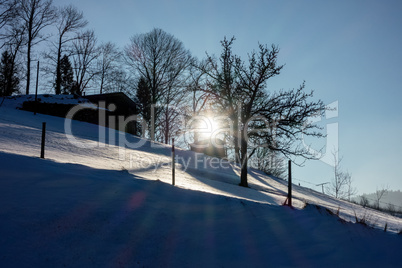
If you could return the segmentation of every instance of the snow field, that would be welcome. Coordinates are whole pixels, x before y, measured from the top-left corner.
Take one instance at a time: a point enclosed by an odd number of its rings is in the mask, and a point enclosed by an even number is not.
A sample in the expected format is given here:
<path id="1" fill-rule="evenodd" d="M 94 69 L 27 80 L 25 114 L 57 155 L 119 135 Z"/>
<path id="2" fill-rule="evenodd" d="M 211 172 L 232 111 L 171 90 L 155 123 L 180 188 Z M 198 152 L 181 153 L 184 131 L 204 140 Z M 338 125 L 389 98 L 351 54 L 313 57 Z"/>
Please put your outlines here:
<path id="1" fill-rule="evenodd" d="M 257 170 L 249 170 L 250 188 L 238 187 L 240 169 L 228 161 L 217 166 L 214 159 L 185 150 L 177 150 L 176 187 L 171 186 L 170 146 L 151 143 L 132 136 L 86 123 L 72 121 L 73 136 L 87 149 L 73 146 L 64 131 L 65 119 L 15 110 L 17 100 L 6 100 L 0 108 L 0 196 L 2 203 L 0 210 L 0 266 L 5 267 L 178 267 L 211 266 L 216 267 L 319 266 L 375 266 L 400 267 L 398 250 L 402 244 L 402 238 L 395 234 L 402 229 L 402 220 L 385 214 L 332 198 L 307 188 L 293 185 L 295 210 L 281 206 L 287 192 L 287 181 L 269 177 Z M 38 158 L 40 151 L 41 126 L 44 120 L 47 124 L 45 160 Z M 355 212 L 358 217 L 366 216 L 377 230 L 354 224 Z M 104 135 L 109 144 L 98 142 L 100 130 Z M 123 134 L 129 148 L 118 146 Z M 335 212 L 339 209 L 341 220 L 327 211 Z M 389 234 L 382 232 L 386 222 Z M 143 143 L 142 147 L 136 148 L 137 143 Z M 305 202 L 312 204 L 303 209 Z"/>

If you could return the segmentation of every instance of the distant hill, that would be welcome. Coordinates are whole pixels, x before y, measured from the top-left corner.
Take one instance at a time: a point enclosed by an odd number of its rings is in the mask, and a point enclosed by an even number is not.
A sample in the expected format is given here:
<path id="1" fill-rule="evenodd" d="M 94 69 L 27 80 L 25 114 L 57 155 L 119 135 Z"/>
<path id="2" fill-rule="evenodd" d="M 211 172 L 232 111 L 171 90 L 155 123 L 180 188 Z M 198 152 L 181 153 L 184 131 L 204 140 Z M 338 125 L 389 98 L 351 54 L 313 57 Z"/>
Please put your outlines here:
<path id="1" fill-rule="evenodd" d="M 390 190 L 389 189 L 388 193 L 383 196 L 380 201 L 380 206 L 384 208 L 387 208 L 388 204 L 393 204 L 398 210 L 402 210 L 402 192 L 399 190 L 394 191 Z M 370 194 L 363 194 L 364 196 L 368 198 L 371 204 L 376 200 L 376 193 L 372 193 Z M 360 196 L 357 198 L 356 198 L 359 203 L 360 200 Z"/>

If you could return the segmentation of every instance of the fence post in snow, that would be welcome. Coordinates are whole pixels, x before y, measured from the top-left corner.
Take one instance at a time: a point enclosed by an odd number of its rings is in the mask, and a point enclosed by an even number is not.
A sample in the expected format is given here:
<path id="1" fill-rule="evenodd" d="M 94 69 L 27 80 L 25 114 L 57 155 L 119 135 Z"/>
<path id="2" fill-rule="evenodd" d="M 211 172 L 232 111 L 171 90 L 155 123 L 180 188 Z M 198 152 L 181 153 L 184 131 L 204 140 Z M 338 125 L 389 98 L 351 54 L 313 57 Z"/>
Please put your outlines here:
<path id="1" fill-rule="evenodd" d="M 288 163 L 288 206 L 292 207 L 292 182 L 291 165 L 291 160 L 289 160 Z"/>
<path id="2" fill-rule="evenodd" d="M 172 184 L 174 187 L 175 183 L 175 152 L 174 141 L 174 137 L 172 140 Z"/>
<path id="3" fill-rule="evenodd" d="M 44 158 L 45 148 L 45 140 L 46 126 L 46 122 L 43 122 L 42 125 L 42 133 L 41 148 L 41 153 L 40 158 Z"/>

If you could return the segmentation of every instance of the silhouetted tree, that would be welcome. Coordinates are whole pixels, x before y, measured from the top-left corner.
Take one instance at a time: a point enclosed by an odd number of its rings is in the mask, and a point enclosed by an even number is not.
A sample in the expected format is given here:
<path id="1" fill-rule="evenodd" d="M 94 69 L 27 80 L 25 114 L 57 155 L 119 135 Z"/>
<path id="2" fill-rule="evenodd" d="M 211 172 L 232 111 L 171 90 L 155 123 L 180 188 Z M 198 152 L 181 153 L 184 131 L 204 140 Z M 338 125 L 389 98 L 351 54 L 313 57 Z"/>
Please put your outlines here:
<path id="1" fill-rule="evenodd" d="M 104 91 L 108 92 L 113 90 L 113 86 L 114 84 L 113 80 L 116 79 L 116 76 L 119 69 L 119 65 L 121 54 L 118 50 L 115 44 L 110 42 L 106 42 L 108 43 L 102 44 L 99 48 L 99 56 L 97 59 L 96 67 L 97 69 L 95 79 L 98 83 L 101 95 Z"/>
<path id="2" fill-rule="evenodd" d="M 343 158 L 338 156 L 338 152 L 339 151 L 335 150 L 331 152 L 333 157 L 334 163 L 333 165 L 334 175 L 330 183 L 329 187 L 327 187 L 327 191 L 336 198 L 344 198 L 350 200 L 351 196 L 357 193 L 357 189 L 352 186 L 353 181 L 351 175 L 348 171 L 343 171 L 341 167 L 341 162 Z"/>
<path id="3" fill-rule="evenodd" d="M 172 73 L 170 79 L 171 83 L 169 83 L 167 88 L 163 97 L 163 102 L 161 106 L 161 110 L 160 125 L 163 130 L 159 133 L 162 141 L 167 144 L 169 144 L 172 138 L 178 135 L 182 127 L 183 120 L 182 120 L 185 113 L 185 108 L 182 104 L 184 103 L 187 92 L 185 89 L 186 81 L 186 77 L 183 76 L 178 82 L 173 76 L 177 75 L 177 73 Z"/>
<path id="4" fill-rule="evenodd" d="M 65 55 L 61 58 L 60 63 L 60 86 L 61 91 L 60 93 L 64 94 L 68 94 L 73 93 L 74 79 L 73 71 L 71 63 L 67 55 Z"/>
<path id="5" fill-rule="evenodd" d="M 283 178 L 287 173 L 287 167 L 286 169 L 284 158 L 280 157 L 279 152 L 269 150 L 269 148 L 265 147 L 260 147 L 256 149 L 255 153 L 251 159 L 249 160 L 254 161 L 256 167 L 260 170 L 264 172 L 269 175 L 272 175 L 276 177 Z"/>
<path id="6" fill-rule="evenodd" d="M 88 85 L 93 79 L 97 73 L 95 64 L 96 60 L 99 56 L 99 50 L 95 43 L 97 42 L 94 31 L 90 30 L 83 33 L 78 34 L 77 38 L 73 41 L 72 58 L 75 84 L 73 88 L 75 93 L 80 95 L 84 92 Z"/>
<path id="7" fill-rule="evenodd" d="M 238 110 L 240 102 L 238 92 L 239 81 L 235 71 L 235 56 L 233 55 L 232 48 L 235 38 L 233 37 L 229 40 L 225 38 L 221 41 L 222 51 L 218 60 L 216 58 L 207 54 L 207 58 L 199 65 L 201 70 L 207 77 L 207 87 L 201 90 L 207 94 L 210 101 L 219 109 L 220 113 L 225 114 L 229 118 L 232 123 L 232 127 L 234 135 L 232 135 L 232 144 L 234 148 L 234 155 L 236 163 L 241 163 L 240 154 L 239 135 L 237 135 L 239 131 Z"/>
<path id="8" fill-rule="evenodd" d="M 151 116 L 151 139 L 155 141 L 155 130 L 161 127 L 161 114 L 165 113 L 164 119 L 170 111 L 167 107 L 172 104 L 171 101 L 177 99 L 179 94 L 184 88 L 185 73 L 191 62 L 192 58 L 189 51 L 185 49 L 181 41 L 160 29 L 154 29 L 150 32 L 145 34 L 139 34 L 132 37 L 130 43 L 125 49 L 125 58 L 127 63 L 131 68 L 137 77 L 143 77 L 146 81 L 151 93 L 151 103 L 154 107 L 154 117 Z M 165 133 L 164 138 L 165 142 L 168 141 L 169 125 L 167 123 L 161 133 Z"/>
<path id="9" fill-rule="evenodd" d="M 139 81 L 138 82 L 136 93 L 136 103 L 137 103 L 140 114 L 145 122 L 146 122 L 148 126 L 150 125 L 151 117 L 151 104 L 152 106 L 151 97 L 151 92 L 149 87 L 145 78 L 141 77 Z"/>
<path id="10" fill-rule="evenodd" d="M 376 209 L 380 210 L 380 200 L 387 194 L 389 189 L 388 188 L 390 187 L 386 186 L 382 186 L 381 188 L 376 188 L 375 198 L 376 198 L 375 202 Z"/>
<path id="11" fill-rule="evenodd" d="M 4 28 L 5 33 L 3 36 L 3 43 L 2 47 L 4 47 L 8 54 L 7 57 L 10 68 L 20 80 L 22 76 L 21 73 L 23 71 L 22 67 L 21 50 L 25 43 L 25 36 L 24 32 L 21 28 L 16 25 L 7 25 L 5 30 Z"/>
<path id="12" fill-rule="evenodd" d="M 257 148 L 264 146 L 271 150 L 280 152 L 286 156 L 299 156 L 307 158 L 315 158 L 307 149 L 296 145 L 302 140 L 301 133 L 308 136 L 323 137 L 321 133 L 315 131 L 318 126 L 307 122 L 308 118 L 324 112 L 325 106 L 322 101 L 311 101 L 314 92 L 306 93 L 304 82 L 298 89 L 271 93 L 266 90 L 267 83 L 269 79 L 279 74 L 283 66 L 277 64 L 277 56 L 280 50 L 274 45 L 269 48 L 263 45 L 259 45 L 259 51 L 250 53 L 247 64 L 238 56 L 233 54 L 232 49 L 234 38 L 230 40 L 225 39 L 221 42 L 223 49 L 219 64 L 213 57 L 207 56 L 207 66 L 203 68 L 211 81 L 209 88 L 205 90 L 212 96 L 214 100 L 233 122 L 233 137 L 239 152 L 239 157 L 241 165 L 241 186 L 248 187 L 247 175 L 248 159 L 256 152 Z"/>
<path id="13" fill-rule="evenodd" d="M 127 96 L 132 97 L 134 97 L 136 84 L 135 79 L 128 74 L 123 68 L 114 68 L 108 75 L 108 80 L 107 86 L 104 91 L 111 92 L 124 92 Z"/>
<path id="14" fill-rule="evenodd" d="M 53 7 L 52 0 L 17 0 L 15 3 L 17 12 L 16 17 L 15 23 L 17 23 L 24 32 L 26 37 L 26 46 L 27 50 L 26 63 L 26 94 L 29 94 L 30 85 L 31 63 L 31 55 L 32 47 L 45 39 L 45 38 L 42 34 L 42 30 L 46 27 L 50 25 L 55 21 L 56 17 L 56 9 Z"/>
<path id="15" fill-rule="evenodd" d="M 7 51 L 3 51 L 0 64 L 0 96 L 10 96 L 14 93 L 19 92 L 19 86 L 20 80 L 18 77 L 17 72 L 12 55 Z"/>
<path id="16" fill-rule="evenodd" d="M 186 122 L 190 123 L 186 126 L 193 134 L 193 142 L 198 143 L 201 137 L 200 132 L 199 125 L 202 124 L 201 120 L 195 120 L 200 116 L 206 111 L 207 107 L 207 102 L 209 98 L 209 94 L 201 90 L 207 86 L 207 82 L 206 77 L 204 71 L 200 68 L 197 67 L 201 65 L 194 60 L 189 72 L 190 76 L 189 81 L 187 86 L 187 90 L 190 96 L 192 106 L 187 113 L 187 118 Z M 186 140 L 188 144 L 191 142 Z"/>
<path id="17" fill-rule="evenodd" d="M 17 12 L 17 0 L 0 0 L 0 29 L 4 29 L 5 27 L 10 26 L 15 19 Z M 6 32 L 0 31 L 0 38 L 2 38 L 7 37 L 7 36 Z"/>
<path id="18" fill-rule="evenodd" d="M 11 70 L 15 78 L 13 79 L 16 80 L 21 81 L 23 69 L 21 65 L 22 63 L 22 58 L 21 56 L 23 47 L 26 45 L 26 37 L 24 25 L 23 26 L 17 18 L 18 11 L 17 6 L 18 0 L 0 0 L 0 39 L 2 42 L 0 47 L 5 49 L 7 52 L 7 60 L 8 70 Z M 10 76 L 9 81 L 13 80 Z M 19 85 L 18 90 L 19 92 Z"/>
<path id="19" fill-rule="evenodd" d="M 69 35 L 70 33 L 74 33 L 78 30 L 86 26 L 88 22 L 84 19 L 83 12 L 78 11 L 74 6 L 70 5 L 65 7 L 59 8 L 57 14 L 58 18 L 56 23 L 57 33 L 57 41 L 53 43 L 56 49 L 56 57 L 54 57 L 48 53 L 48 57 L 52 59 L 56 62 L 56 67 L 55 92 L 56 94 L 60 94 L 62 90 L 62 79 L 61 62 L 63 50 L 65 49 L 66 44 L 76 39 L 78 35 Z"/>
<path id="20" fill-rule="evenodd" d="M 346 189 L 346 193 L 349 203 L 351 200 L 352 196 L 356 195 L 358 191 L 357 192 L 357 188 L 352 185 L 353 181 L 351 174 L 350 173 L 347 179 Z"/>

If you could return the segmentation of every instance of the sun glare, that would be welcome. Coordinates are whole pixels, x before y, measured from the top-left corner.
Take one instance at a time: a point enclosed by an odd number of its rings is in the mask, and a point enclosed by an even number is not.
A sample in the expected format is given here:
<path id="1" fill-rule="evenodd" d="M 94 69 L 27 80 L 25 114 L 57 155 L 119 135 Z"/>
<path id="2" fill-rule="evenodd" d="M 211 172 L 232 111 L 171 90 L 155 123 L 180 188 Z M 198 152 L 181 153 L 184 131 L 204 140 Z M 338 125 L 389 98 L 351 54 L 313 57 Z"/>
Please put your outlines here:
<path id="1" fill-rule="evenodd" d="M 215 138 L 215 136 L 218 136 L 222 127 L 219 121 L 215 118 L 211 116 L 198 116 L 196 120 L 196 128 L 193 130 L 198 133 L 198 138 L 203 139 Z"/>

